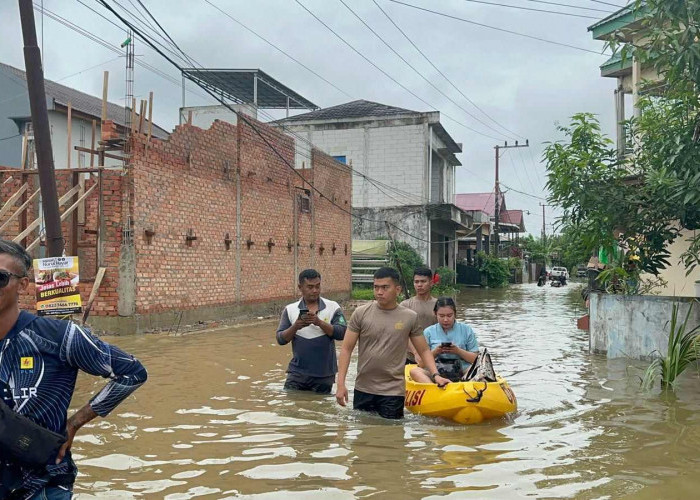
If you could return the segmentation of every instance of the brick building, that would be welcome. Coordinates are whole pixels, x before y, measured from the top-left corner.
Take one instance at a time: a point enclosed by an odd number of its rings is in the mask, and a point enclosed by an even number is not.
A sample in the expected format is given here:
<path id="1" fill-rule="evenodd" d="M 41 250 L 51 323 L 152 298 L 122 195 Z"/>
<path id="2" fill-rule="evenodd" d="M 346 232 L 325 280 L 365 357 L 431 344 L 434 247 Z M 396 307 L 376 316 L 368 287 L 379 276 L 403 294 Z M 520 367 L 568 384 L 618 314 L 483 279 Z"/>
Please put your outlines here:
<path id="1" fill-rule="evenodd" d="M 98 264 L 108 268 L 91 314 L 91 322 L 99 329 L 121 332 L 133 332 L 205 320 L 220 319 L 284 303 L 297 295 L 296 276 L 303 268 L 314 267 L 322 273 L 325 296 L 346 297 L 350 291 L 350 263 L 352 187 L 349 169 L 320 151 L 311 150 L 305 169 L 291 169 L 281 158 L 294 165 L 295 141 L 274 128 L 250 119 L 279 154 L 275 153 L 250 126 L 242 122 L 234 124 L 217 121 L 207 130 L 186 124 L 177 127 L 167 140 L 131 134 L 131 162 L 124 170 L 101 169 L 91 174 L 84 189 L 98 185 L 85 199 L 85 216 L 81 221 L 71 215 L 64 223 L 67 250 L 74 249 L 81 258 L 81 293 L 88 297 Z M 13 215 L 23 204 L 24 195 L 0 218 L 0 224 L 13 217 L 1 232 L 4 238 L 16 237 L 38 214 L 38 196 L 22 214 Z M 39 184 L 35 173 L 3 170 L 0 183 L 12 179 L 1 186 L 2 202 L 6 202 L 26 181 L 30 195 Z M 75 172 L 57 170 L 60 197 L 75 184 Z M 27 245 L 39 236 L 36 230 L 24 239 Z M 27 295 L 25 305 L 33 308 L 33 296 Z"/>

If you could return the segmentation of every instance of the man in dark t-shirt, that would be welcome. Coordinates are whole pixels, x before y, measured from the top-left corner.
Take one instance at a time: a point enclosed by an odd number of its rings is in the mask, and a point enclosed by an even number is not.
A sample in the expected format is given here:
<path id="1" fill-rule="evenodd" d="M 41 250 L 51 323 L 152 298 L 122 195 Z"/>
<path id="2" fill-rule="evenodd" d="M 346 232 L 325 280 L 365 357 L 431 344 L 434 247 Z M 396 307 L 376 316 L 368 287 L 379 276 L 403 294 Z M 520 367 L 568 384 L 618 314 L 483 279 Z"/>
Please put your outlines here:
<path id="1" fill-rule="evenodd" d="M 335 340 L 343 340 L 346 328 L 346 322 L 341 308 L 337 302 L 320 297 L 321 283 L 321 276 L 315 269 L 307 269 L 300 273 L 298 286 L 303 298 L 286 306 L 282 313 L 276 336 L 278 343 L 283 346 L 291 341 L 293 356 L 288 366 L 285 389 L 304 390 L 324 394 L 330 394 L 333 385 L 337 368 Z"/>

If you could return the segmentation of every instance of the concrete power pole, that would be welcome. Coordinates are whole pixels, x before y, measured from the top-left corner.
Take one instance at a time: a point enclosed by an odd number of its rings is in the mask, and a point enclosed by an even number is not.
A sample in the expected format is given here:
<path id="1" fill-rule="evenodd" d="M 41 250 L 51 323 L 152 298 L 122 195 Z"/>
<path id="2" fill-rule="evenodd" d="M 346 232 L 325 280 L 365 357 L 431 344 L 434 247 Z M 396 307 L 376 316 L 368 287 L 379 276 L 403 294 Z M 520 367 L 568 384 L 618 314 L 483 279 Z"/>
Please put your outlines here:
<path id="1" fill-rule="evenodd" d="M 543 242 L 543 244 L 546 238 L 545 219 L 545 207 L 548 205 L 540 203 L 540 205 L 542 208 L 542 226 L 541 237 Z"/>
<path id="2" fill-rule="evenodd" d="M 494 253 L 496 257 L 498 257 L 500 242 L 500 196 L 499 167 L 500 150 L 503 149 L 519 148 L 524 147 L 529 147 L 529 140 L 526 140 L 526 144 L 518 144 L 518 141 L 515 141 L 515 145 L 509 145 L 505 142 L 504 146 L 497 145 L 494 147 L 495 151 L 495 187 L 494 191 L 495 197 L 495 204 L 494 215 L 495 219 L 494 224 Z"/>
<path id="3" fill-rule="evenodd" d="M 24 53 L 27 84 L 30 104 L 31 118 L 34 134 L 43 213 L 46 231 L 46 240 L 48 256 L 53 257 L 62 256 L 64 247 L 60 217 L 53 159 L 42 63 L 40 50 L 37 44 L 37 40 L 32 0 L 19 0 L 19 7 L 24 46 Z"/>

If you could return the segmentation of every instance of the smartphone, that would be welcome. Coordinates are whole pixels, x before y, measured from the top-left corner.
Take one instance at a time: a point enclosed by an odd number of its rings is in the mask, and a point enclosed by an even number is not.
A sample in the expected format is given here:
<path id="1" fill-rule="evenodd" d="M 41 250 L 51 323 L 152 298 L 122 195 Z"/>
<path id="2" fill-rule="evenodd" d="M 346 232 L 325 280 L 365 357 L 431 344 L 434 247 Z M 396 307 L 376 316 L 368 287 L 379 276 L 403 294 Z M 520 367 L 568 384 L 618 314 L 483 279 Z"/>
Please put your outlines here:
<path id="1" fill-rule="evenodd" d="M 447 348 L 445 347 L 450 347 L 454 344 L 451 342 L 444 342 L 440 344 L 440 347 Z"/>
<path id="2" fill-rule="evenodd" d="M 310 312 L 309 311 L 308 309 L 300 309 L 299 312 L 299 317 L 302 317 Z"/>

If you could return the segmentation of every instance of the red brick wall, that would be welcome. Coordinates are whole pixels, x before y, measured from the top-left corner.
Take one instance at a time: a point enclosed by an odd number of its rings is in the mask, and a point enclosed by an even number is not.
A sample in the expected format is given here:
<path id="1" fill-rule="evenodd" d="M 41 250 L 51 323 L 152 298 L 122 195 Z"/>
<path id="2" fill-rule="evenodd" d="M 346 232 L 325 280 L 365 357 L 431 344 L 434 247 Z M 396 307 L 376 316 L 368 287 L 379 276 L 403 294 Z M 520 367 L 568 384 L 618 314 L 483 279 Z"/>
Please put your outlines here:
<path id="1" fill-rule="evenodd" d="M 105 253 L 104 264 L 108 267 L 101 285 L 99 295 L 92 307 L 91 315 L 115 315 L 117 310 L 117 296 L 119 248 L 121 236 L 121 176 L 119 172 L 104 171 L 103 176 L 103 206 L 105 217 Z M 97 254 L 96 249 L 97 237 L 94 233 L 98 228 L 98 210 L 99 196 L 97 187 L 85 201 L 85 223 L 78 226 L 78 234 L 81 282 L 79 288 L 85 304 L 92 289 L 97 267 Z M 0 200 L 3 204 L 26 181 L 28 185 L 27 198 L 39 187 L 38 176 L 34 174 L 23 174 L 18 171 L 10 174 L 0 174 L 0 184 L 12 176 L 10 181 L 0 186 Z M 72 173 L 66 170 L 56 170 L 56 179 L 59 198 L 71 189 L 73 180 Z M 20 227 L 21 217 L 15 217 L 0 235 L 4 239 L 13 239 L 24 227 Z M 61 224 L 67 254 L 71 253 L 71 215 Z M 26 294 L 21 297 L 21 306 L 29 310 L 35 309 L 35 299 L 33 283 Z M 39 196 L 26 209 L 26 224 L 31 223 L 39 215 Z M 22 205 L 23 201 L 19 199 L 0 221 L 1 226 Z M 31 253 L 33 258 L 45 256 L 43 246 L 39 245 Z M 38 227 L 26 239 L 27 245 L 33 242 L 39 235 Z M 97 182 L 97 175 L 93 174 L 86 182 L 86 190 Z M 61 208 L 61 213 L 73 204 L 70 199 Z"/>
<path id="2" fill-rule="evenodd" d="M 236 126 L 217 120 L 208 131 L 189 125 L 179 126 L 167 141 L 152 139 L 147 148 L 145 136 L 132 138 L 132 165 L 124 172 L 103 171 L 104 261 L 107 271 L 91 315 L 117 316 L 120 250 L 126 221 L 130 217 L 136 260 L 135 311 L 140 314 L 201 307 L 259 303 L 297 296 L 296 274 L 305 268 L 314 267 L 323 275 L 323 293 L 349 293 L 351 286 L 351 175 L 346 168 L 324 154 L 314 150 L 310 169 L 293 171 L 285 162 L 294 165 L 294 141 L 274 128 L 258 122 L 254 124 L 280 154 L 276 155 L 251 127 L 243 123 Z M 92 233 L 98 229 L 98 193 L 96 189 L 86 201 L 86 221 L 78 229 L 79 255 L 81 262 L 81 294 L 86 303 L 91 290 L 97 266 L 96 235 Z M 12 173 L 13 179 L 0 187 L 0 201 L 4 201 L 20 187 L 25 176 L 31 193 L 38 188 L 38 175 Z M 58 170 L 56 174 L 59 197 L 72 187 L 72 172 Z M 240 272 L 236 263 L 237 184 L 240 188 Z M 310 193 L 312 213 L 299 213 L 297 196 L 305 189 Z M 2 237 L 11 239 L 20 232 L 18 218 L 3 231 Z M 62 224 L 67 251 L 71 248 L 71 221 L 71 216 Z M 33 286 L 22 299 L 22 306 L 32 310 L 35 306 Z M 38 199 L 27 209 L 27 223 L 37 218 Z M 98 180 L 94 174 L 86 183 L 86 190 Z M 26 239 L 30 243 L 39 235 L 37 230 Z M 227 233 L 231 241 L 228 249 L 224 241 Z M 32 252 L 35 258 L 43 255 L 38 249 Z M 324 196 L 311 188 L 312 183 Z M 188 242 L 188 234 L 197 238 Z M 13 209 L 0 222 L 7 220 Z"/>
<path id="3" fill-rule="evenodd" d="M 317 195 L 313 197 L 314 215 L 306 213 L 295 213 L 297 188 L 305 183 L 259 136 L 250 126 L 240 123 L 236 126 L 217 120 L 208 131 L 189 125 L 179 126 L 167 141 L 152 140 L 147 150 L 144 138 L 136 138 L 133 151 L 134 206 L 134 238 L 136 249 L 136 312 L 146 313 L 203 306 L 232 305 L 240 298 L 241 303 L 255 303 L 296 296 L 296 272 L 313 265 L 324 275 L 324 292 L 350 292 L 350 216 Z M 314 155 L 314 168 L 299 173 L 323 187 L 319 189 L 350 211 L 351 178 L 349 173 L 326 156 L 319 153 Z M 294 143 L 290 138 L 271 127 L 255 121 L 256 126 L 289 164 L 294 165 Z M 241 206 L 240 291 L 237 287 L 238 277 L 236 239 L 237 175 L 240 179 Z M 295 220 L 298 226 L 297 267 L 294 263 Z M 197 239 L 188 244 L 185 238 L 190 228 Z M 229 249 L 223 244 L 226 232 L 232 241 Z M 146 235 L 147 228 L 155 233 L 150 239 Z M 325 248 L 321 256 L 319 249 L 321 242 Z"/>

